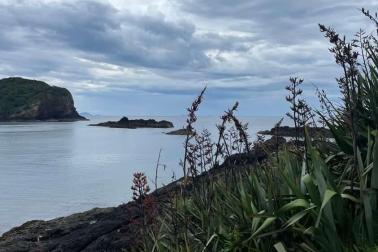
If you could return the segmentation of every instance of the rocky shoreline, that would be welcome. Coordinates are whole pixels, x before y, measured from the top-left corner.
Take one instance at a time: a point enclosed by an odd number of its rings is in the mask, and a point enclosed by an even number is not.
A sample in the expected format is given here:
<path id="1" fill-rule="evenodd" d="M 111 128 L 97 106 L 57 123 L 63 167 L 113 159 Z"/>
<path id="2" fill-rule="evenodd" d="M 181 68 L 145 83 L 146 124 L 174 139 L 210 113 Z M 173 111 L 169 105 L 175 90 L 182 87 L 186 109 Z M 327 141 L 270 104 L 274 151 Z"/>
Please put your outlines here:
<path id="1" fill-rule="evenodd" d="M 172 128 L 174 127 L 173 123 L 165 120 L 159 121 L 152 119 L 144 120 L 146 119 L 139 119 L 131 120 L 126 117 L 122 117 L 119 121 L 112 121 L 104 122 L 96 124 L 91 124 L 88 126 L 97 126 L 115 128 L 126 128 L 130 129 L 143 128 Z"/>
<path id="2" fill-rule="evenodd" d="M 140 212 L 136 203 L 132 201 L 126 204 L 123 204 L 117 207 L 103 208 L 97 208 L 81 213 L 74 214 L 66 217 L 57 218 L 49 221 L 37 220 L 29 221 L 18 227 L 13 228 L 0 237 L 0 251 L 5 252 L 12 252 L 63 251 L 73 252 L 86 251 L 129 251 L 135 249 L 138 237 L 140 237 L 140 226 L 136 223 L 140 223 L 141 219 Z M 225 169 L 244 169 L 246 164 L 250 164 L 267 159 L 268 153 L 286 142 L 283 138 L 272 138 L 265 141 L 262 145 L 248 153 L 233 155 L 226 159 L 223 164 L 212 169 L 202 174 L 195 178 L 196 180 L 207 179 L 210 177 L 223 176 Z M 170 201 L 174 195 L 180 190 L 181 180 L 177 180 L 149 194 L 155 203 L 155 210 L 158 214 L 162 211 L 161 206 Z M 190 194 L 190 185 L 186 189 Z"/>

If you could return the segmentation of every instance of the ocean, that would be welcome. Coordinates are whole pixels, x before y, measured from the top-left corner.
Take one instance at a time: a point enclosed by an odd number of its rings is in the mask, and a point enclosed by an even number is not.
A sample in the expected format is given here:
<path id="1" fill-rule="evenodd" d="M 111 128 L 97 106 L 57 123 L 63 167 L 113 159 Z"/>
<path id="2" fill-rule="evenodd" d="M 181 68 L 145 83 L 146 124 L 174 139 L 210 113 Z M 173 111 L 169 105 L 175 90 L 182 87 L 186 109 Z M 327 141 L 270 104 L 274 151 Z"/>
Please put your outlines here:
<path id="1" fill-rule="evenodd" d="M 131 199 L 131 188 L 133 173 L 139 171 L 145 171 L 152 189 L 155 175 L 155 169 L 160 149 L 162 149 L 160 163 L 165 165 L 165 170 L 161 165 L 158 175 L 158 182 L 160 186 L 171 182 L 173 175 L 178 178 L 182 173 L 179 163 L 183 156 L 183 148 L 184 136 L 176 136 L 163 134 L 173 129 L 123 129 L 87 126 L 88 124 L 121 119 L 112 117 L 93 117 L 90 122 L 86 121 L 76 122 L 36 122 L 0 123 L 0 234 L 29 220 L 46 220 L 88 210 L 95 207 L 106 207 L 115 206 L 127 202 Z M 249 133 L 253 141 L 257 131 L 271 128 L 281 118 L 277 117 L 241 117 L 242 122 L 249 122 Z M 219 117 L 200 117 L 196 125 L 199 130 L 206 128 L 215 136 L 217 131 L 216 124 L 220 121 Z M 153 118 L 159 120 L 168 120 L 173 122 L 176 130 L 185 124 L 185 117 L 151 117 L 129 117 L 133 118 Z"/>

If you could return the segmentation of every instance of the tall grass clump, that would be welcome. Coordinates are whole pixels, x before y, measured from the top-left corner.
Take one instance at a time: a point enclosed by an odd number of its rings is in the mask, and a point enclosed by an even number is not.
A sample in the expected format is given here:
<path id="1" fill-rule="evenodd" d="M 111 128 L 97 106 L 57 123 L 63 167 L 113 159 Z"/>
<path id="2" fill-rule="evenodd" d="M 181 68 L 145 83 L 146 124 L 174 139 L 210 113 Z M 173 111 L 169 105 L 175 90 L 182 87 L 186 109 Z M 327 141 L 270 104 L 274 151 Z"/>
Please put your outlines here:
<path id="1" fill-rule="evenodd" d="M 378 43 L 377 34 L 367 35 L 361 30 L 351 42 L 331 28 L 320 24 L 320 30 L 331 44 L 330 52 L 334 55 L 336 64 L 341 67 L 343 75 L 337 79 L 342 103 L 332 102 L 322 90 L 318 91 L 321 109 L 311 109 L 301 97 L 304 80 L 291 77 L 286 100 L 290 103 L 289 118 L 293 119 L 297 133 L 294 139 L 282 145 L 277 134 L 270 140 L 250 143 L 246 125 L 236 117 L 238 102 L 224 113 L 218 126 L 217 142 L 212 142 L 208 132 L 187 137 L 185 143 L 185 157 L 183 162 L 184 182 L 191 178 L 192 184 L 184 183 L 180 192 L 175 194 L 167 205 L 163 205 L 163 212 L 157 220 L 158 229 L 150 233 L 147 251 L 302 251 L 310 252 L 319 251 L 341 252 L 346 251 L 378 251 L 378 237 L 378 63 Z M 317 139 L 309 134 L 309 128 L 315 126 L 315 113 L 331 132 L 333 140 L 329 141 L 322 137 Z M 187 130 L 194 131 L 195 114 L 203 97 L 203 90 L 189 110 Z M 362 8 L 362 13 L 370 19 L 378 27 L 377 17 Z M 282 119 L 276 124 L 276 130 L 281 125 Z"/>

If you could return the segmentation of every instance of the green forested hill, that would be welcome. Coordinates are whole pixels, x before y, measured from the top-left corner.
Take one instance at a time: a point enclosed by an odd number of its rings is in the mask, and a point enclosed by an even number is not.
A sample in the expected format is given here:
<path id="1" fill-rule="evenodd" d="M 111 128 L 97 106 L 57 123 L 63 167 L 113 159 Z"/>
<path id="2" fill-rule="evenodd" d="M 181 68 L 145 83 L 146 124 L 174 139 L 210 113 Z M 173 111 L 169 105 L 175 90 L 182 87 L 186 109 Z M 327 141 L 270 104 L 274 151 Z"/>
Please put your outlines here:
<path id="1" fill-rule="evenodd" d="M 48 85 L 46 82 L 15 77 L 0 79 L 0 120 L 6 121 L 9 120 L 70 120 L 83 119 L 78 114 L 74 106 L 72 95 L 67 89 Z"/>

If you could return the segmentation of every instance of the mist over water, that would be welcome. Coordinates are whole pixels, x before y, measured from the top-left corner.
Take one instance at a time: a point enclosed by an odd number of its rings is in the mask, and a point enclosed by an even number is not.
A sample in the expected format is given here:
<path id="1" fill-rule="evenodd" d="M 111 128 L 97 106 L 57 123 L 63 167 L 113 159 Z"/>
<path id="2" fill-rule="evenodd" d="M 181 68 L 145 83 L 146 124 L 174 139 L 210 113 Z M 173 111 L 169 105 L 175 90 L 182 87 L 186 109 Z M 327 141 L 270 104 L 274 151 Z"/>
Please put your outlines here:
<path id="1" fill-rule="evenodd" d="M 46 220 L 90 209 L 94 207 L 105 207 L 116 206 L 131 200 L 131 190 L 132 174 L 137 171 L 145 172 L 152 188 L 158 154 L 161 148 L 162 153 L 160 162 L 166 165 L 166 170 L 160 168 L 158 180 L 160 185 L 170 183 L 173 173 L 179 178 L 182 172 L 178 162 L 183 158 L 183 146 L 184 136 L 175 136 L 162 134 L 173 129 L 123 129 L 99 127 L 89 127 L 88 124 L 112 120 L 119 120 L 121 118 L 95 117 L 89 122 L 72 122 L 0 123 L 0 206 L 0 234 L 29 220 L 40 219 Z M 278 121 L 280 117 L 241 117 L 242 122 L 249 122 L 249 132 L 253 141 L 257 131 L 271 128 Z M 215 125 L 219 122 L 219 117 L 200 117 L 195 125 L 199 129 L 207 128 L 215 138 L 217 130 Z M 136 117 L 172 121 L 177 129 L 183 127 L 186 117 Z"/>

